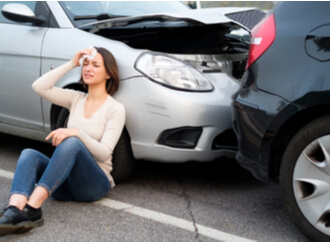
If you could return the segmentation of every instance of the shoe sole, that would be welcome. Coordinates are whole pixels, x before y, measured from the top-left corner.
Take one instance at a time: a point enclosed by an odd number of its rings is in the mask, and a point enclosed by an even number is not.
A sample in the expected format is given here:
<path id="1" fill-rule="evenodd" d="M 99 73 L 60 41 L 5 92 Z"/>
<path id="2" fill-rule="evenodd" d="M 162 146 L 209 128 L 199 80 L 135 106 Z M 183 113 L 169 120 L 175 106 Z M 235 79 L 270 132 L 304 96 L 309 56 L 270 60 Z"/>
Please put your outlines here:
<path id="1" fill-rule="evenodd" d="M 44 221 L 43 219 L 39 219 L 41 220 L 33 221 L 26 221 L 15 225 L 11 224 L 4 224 L 0 226 L 0 236 L 3 236 L 9 234 L 18 234 L 27 232 L 33 229 L 34 228 L 39 227 L 43 225 Z"/>

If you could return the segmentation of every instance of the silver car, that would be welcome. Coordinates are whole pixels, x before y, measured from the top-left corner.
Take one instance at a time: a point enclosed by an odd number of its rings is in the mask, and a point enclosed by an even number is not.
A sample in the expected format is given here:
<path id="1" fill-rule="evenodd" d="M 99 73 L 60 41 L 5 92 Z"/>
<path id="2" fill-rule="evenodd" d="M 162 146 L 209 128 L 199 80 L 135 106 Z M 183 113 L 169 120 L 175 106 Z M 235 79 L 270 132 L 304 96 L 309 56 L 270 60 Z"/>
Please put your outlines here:
<path id="1" fill-rule="evenodd" d="M 233 157 L 236 151 L 235 135 L 232 130 L 230 104 L 232 95 L 238 88 L 238 80 L 242 75 L 249 45 L 249 32 L 247 27 L 233 20 L 241 16 L 243 10 L 225 9 L 192 10 L 180 2 L 138 2 L 104 1 L 80 2 L 34 1 L 24 2 L 2 1 L 0 20 L 0 132 L 44 141 L 45 135 L 52 130 L 65 125 L 68 117 L 68 111 L 41 99 L 31 88 L 31 83 L 41 75 L 69 60 L 78 50 L 92 46 L 104 47 L 110 50 L 117 59 L 120 77 L 120 88 L 114 97 L 126 106 L 127 120 L 125 129 L 114 153 L 113 161 L 114 169 L 112 174 L 117 182 L 130 175 L 136 159 L 164 162 L 208 161 L 224 156 Z M 78 82 L 81 70 L 77 68 L 55 84 L 61 87 L 82 90 Z M 246 17 L 252 14 L 257 22 L 255 11 L 248 9 Z"/>

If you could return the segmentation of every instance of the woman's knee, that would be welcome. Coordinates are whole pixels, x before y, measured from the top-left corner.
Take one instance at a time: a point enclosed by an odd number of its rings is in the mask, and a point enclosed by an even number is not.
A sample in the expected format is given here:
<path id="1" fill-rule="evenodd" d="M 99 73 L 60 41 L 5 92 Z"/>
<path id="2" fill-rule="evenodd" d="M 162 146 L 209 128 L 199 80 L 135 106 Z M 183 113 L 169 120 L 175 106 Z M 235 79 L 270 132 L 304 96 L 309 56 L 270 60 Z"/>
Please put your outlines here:
<path id="1" fill-rule="evenodd" d="M 30 148 L 27 148 L 21 151 L 21 155 L 19 156 L 28 157 L 34 156 L 39 152 L 35 150 Z"/>
<path id="2" fill-rule="evenodd" d="M 35 161 L 35 159 L 39 154 L 39 152 L 33 149 L 27 148 L 22 151 L 18 160 L 19 164 L 21 162 L 28 162 Z"/>
<path id="3" fill-rule="evenodd" d="M 49 160 L 50 159 L 41 153 L 33 149 L 24 149 L 21 153 L 17 163 L 16 170 L 23 169 L 23 170 L 28 169 L 32 169 L 36 168 L 37 170 L 42 169 L 44 169 L 47 165 Z"/>
<path id="4" fill-rule="evenodd" d="M 75 137 L 69 137 L 62 141 L 62 142 L 58 147 L 57 145 L 56 152 L 54 153 L 63 155 L 69 157 L 77 155 L 81 150 L 83 150 L 85 146 L 84 145 L 79 138 Z"/>
<path id="5" fill-rule="evenodd" d="M 83 145 L 83 144 L 79 138 L 75 137 L 70 137 L 66 138 L 66 139 L 62 141 L 61 145 L 68 147 L 74 147 Z"/>

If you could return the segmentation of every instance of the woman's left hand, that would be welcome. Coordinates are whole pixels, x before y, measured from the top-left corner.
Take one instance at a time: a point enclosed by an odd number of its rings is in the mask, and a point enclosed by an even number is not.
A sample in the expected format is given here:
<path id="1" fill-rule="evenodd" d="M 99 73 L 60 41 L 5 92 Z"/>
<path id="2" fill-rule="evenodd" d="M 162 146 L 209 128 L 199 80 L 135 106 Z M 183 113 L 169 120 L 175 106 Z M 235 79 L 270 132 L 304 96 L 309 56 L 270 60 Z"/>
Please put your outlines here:
<path id="1" fill-rule="evenodd" d="M 52 138 L 52 145 L 56 147 L 60 144 L 62 143 L 62 141 L 69 137 L 75 137 L 78 135 L 79 129 L 69 128 L 60 128 L 55 130 L 50 133 L 49 134 L 45 139 L 48 140 Z"/>

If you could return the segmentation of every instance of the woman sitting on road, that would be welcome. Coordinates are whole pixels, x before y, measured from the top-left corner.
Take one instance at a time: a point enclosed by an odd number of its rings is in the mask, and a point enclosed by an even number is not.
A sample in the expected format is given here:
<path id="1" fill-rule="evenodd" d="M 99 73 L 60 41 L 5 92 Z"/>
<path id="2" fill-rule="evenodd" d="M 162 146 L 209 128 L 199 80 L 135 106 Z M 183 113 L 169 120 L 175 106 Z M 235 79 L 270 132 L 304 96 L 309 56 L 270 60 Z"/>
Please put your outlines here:
<path id="1" fill-rule="evenodd" d="M 57 200 L 64 201 L 76 201 L 87 202 L 99 200 L 107 194 L 115 184 L 110 174 L 112 167 L 111 159 L 113 151 L 121 134 L 125 121 L 125 111 L 123 105 L 114 100 L 111 96 L 117 91 L 119 84 L 117 65 L 113 55 L 104 48 L 90 48 L 78 52 L 72 60 L 42 76 L 33 83 L 32 87 L 40 96 L 57 105 L 62 106 L 70 110 L 68 128 L 61 128 L 53 131 L 47 136 L 46 140 L 52 139 L 52 144 L 56 147 L 51 159 L 39 152 L 31 149 L 24 149 L 19 158 L 12 185 L 8 204 L 0 213 L 0 236 L 12 233 L 23 233 L 43 224 L 41 207 L 44 201 L 50 196 Z M 84 58 L 82 70 L 82 82 L 89 92 L 87 93 L 57 87 L 53 86 L 61 77 L 74 68 L 80 65 L 80 58 Z M 97 51 L 94 59 L 91 55 Z"/>

